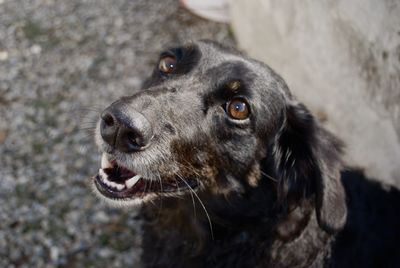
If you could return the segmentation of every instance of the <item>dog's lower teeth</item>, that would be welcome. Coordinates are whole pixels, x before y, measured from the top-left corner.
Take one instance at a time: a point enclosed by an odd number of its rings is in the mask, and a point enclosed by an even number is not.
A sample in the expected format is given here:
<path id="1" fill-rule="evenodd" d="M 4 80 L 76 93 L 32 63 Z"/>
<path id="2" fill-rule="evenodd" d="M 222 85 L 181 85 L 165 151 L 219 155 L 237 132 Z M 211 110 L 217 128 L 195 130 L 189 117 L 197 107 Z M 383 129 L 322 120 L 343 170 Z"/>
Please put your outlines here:
<path id="1" fill-rule="evenodd" d="M 106 181 L 106 184 L 112 188 L 119 190 L 121 190 L 125 188 L 125 185 L 120 184 L 110 181 Z"/>
<path id="2" fill-rule="evenodd" d="M 140 175 L 137 175 L 133 177 L 126 181 L 125 180 L 125 184 L 128 189 L 132 187 L 138 182 L 141 177 Z"/>
<path id="3" fill-rule="evenodd" d="M 99 174 L 103 181 L 105 181 L 108 177 L 108 176 L 104 171 L 103 169 L 99 169 Z"/>
<path id="4" fill-rule="evenodd" d="M 102 182 L 111 188 L 113 188 L 120 191 L 124 189 L 125 187 L 125 185 L 123 184 L 116 183 L 112 181 L 108 180 L 108 176 L 104 171 L 103 169 L 99 169 L 99 174 Z"/>

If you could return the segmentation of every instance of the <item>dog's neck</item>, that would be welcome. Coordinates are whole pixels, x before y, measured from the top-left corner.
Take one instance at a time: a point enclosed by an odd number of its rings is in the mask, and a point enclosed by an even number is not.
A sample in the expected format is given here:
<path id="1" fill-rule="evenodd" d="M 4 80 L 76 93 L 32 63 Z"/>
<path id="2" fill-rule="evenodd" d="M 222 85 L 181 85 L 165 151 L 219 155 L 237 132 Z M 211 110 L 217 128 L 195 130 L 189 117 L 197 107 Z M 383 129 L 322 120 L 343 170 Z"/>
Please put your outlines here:
<path id="1" fill-rule="evenodd" d="M 194 211 L 192 201 L 184 202 L 182 200 L 165 202 L 161 211 L 156 208 L 152 211 L 157 221 L 153 223 L 151 232 L 157 231 L 160 240 L 166 240 L 165 236 L 171 236 L 168 240 L 181 241 L 191 249 L 187 254 L 192 255 L 194 259 L 200 258 L 214 259 L 218 260 L 231 249 L 237 247 L 242 247 L 252 251 L 259 251 L 260 260 L 267 260 L 266 265 L 272 265 L 276 267 L 293 267 L 294 263 L 299 264 L 299 267 L 306 267 L 322 263 L 325 256 L 329 254 L 329 247 L 331 236 L 319 228 L 315 215 L 314 204 L 308 200 L 304 200 L 294 207 L 279 211 L 276 207 L 268 207 L 268 202 L 264 208 L 255 206 L 253 199 L 257 199 L 258 206 L 261 197 L 271 204 L 277 204 L 271 200 L 267 200 L 272 196 L 264 193 L 263 197 L 249 196 L 223 203 L 218 201 L 212 204 L 204 204 L 207 210 L 207 215 L 202 206 L 197 205 Z M 261 194 L 256 191 L 255 195 Z M 160 248 L 171 246 L 165 245 Z"/>

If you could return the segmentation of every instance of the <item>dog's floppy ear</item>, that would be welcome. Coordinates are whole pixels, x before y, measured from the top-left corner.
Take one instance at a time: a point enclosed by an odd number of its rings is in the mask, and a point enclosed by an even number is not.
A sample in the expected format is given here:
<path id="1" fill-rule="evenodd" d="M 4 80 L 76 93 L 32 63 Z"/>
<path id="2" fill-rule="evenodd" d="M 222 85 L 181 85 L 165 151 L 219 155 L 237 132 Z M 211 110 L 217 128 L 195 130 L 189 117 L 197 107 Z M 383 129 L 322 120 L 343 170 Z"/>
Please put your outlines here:
<path id="1" fill-rule="evenodd" d="M 281 200 L 286 199 L 294 199 L 298 200 L 305 197 L 315 197 L 315 202 L 317 219 L 321 228 L 330 233 L 340 230 L 345 224 L 347 213 L 344 189 L 340 177 L 340 171 L 342 166 L 341 159 L 342 143 L 322 127 L 302 104 L 290 101 L 286 108 L 283 125 L 275 139 L 273 147 L 274 158 L 276 166 L 276 174 L 279 182 L 278 187 L 278 196 Z"/>

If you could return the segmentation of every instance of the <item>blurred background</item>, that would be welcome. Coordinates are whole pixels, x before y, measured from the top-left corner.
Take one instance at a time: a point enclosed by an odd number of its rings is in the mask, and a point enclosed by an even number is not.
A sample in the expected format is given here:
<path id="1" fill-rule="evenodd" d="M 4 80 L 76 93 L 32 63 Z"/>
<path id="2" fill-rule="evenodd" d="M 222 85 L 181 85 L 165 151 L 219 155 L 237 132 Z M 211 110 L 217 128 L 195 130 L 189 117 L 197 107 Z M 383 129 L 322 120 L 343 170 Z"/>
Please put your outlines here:
<path id="1" fill-rule="evenodd" d="M 396 0 L 310 1 L 295 2 L 287 0 L 218 1 L 218 11 L 210 15 L 210 9 L 183 1 L 187 9 L 182 8 L 177 0 L 150 1 L 146 0 L 25 0 L 0 0 L 0 267 L 139 267 L 140 245 L 140 222 L 134 210 L 120 210 L 108 208 L 95 197 L 88 186 L 89 178 L 98 171 L 100 158 L 90 133 L 101 110 L 118 97 L 130 94 L 150 73 L 161 51 L 166 44 L 207 38 L 237 47 L 252 56 L 266 62 L 283 76 L 297 97 L 308 105 L 324 124 L 348 144 L 346 158 L 348 163 L 363 168 L 369 176 L 391 184 L 400 185 L 400 16 L 400 5 Z M 219 21 L 213 22 L 203 17 Z"/>

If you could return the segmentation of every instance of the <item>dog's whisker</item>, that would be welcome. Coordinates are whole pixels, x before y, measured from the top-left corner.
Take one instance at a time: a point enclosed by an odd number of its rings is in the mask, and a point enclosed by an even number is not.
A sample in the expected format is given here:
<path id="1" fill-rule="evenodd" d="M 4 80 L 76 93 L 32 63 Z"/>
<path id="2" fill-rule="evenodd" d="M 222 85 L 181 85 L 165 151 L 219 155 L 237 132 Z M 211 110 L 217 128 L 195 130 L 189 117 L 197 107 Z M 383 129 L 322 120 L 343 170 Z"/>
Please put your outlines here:
<path id="1" fill-rule="evenodd" d="M 198 195 L 188 183 L 184 179 L 179 176 L 177 177 L 182 180 L 187 186 L 194 195 L 195 195 L 203 209 L 205 213 L 208 220 L 211 236 L 212 240 L 214 240 L 214 235 L 212 222 L 209 214 L 204 204 Z"/>
<path id="2" fill-rule="evenodd" d="M 97 121 L 100 114 L 101 114 L 101 110 L 85 109 L 79 108 L 71 112 L 72 116 L 78 118 L 79 120 L 84 122 L 86 121 L 95 122 Z"/>
<path id="3" fill-rule="evenodd" d="M 95 128 L 87 127 L 83 128 L 79 128 L 78 130 L 82 132 L 91 134 L 95 134 Z"/>
<path id="4" fill-rule="evenodd" d="M 161 213 L 163 206 L 163 197 L 162 199 L 161 195 L 159 195 L 159 201 L 160 199 L 159 205 L 159 207 L 158 216 L 162 215 L 161 214 Z M 160 185 L 161 192 L 163 191 L 163 187 L 162 180 L 161 176 L 159 172 L 157 172 L 157 178 Z"/>
<path id="5" fill-rule="evenodd" d="M 96 126 L 96 122 L 85 122 L 81 123 L 77 126 L 80 128 L 93 128 L 93 130 Z"/>
<path id="6" fill-rule="evenodd" d="M 201 177 L 201 175 L 193 166 L 190 162 L 185 159 L 182 160 L 187 164 L 180 163 L 180 166 L 181 164 L 182 168 L 187 169 L 191 171 L 193 173 L 198 177 Z"/>
<path id="7" fill-rule="evenodd" d="M 189 191 L 189 194 L 190 192 L 193 208 L 194 218 L 197 219 L 197 217 L 196 206 L 194 197 L 192 191 Z M 175 175 L 181 177 L 179 178 L 183 177 L 179 175 L 178 172 L 175 172 Z M 176 178 L 175 179 L 176 181 Z"/>
<path id="8" fill-rule="evenodd" d="M 174 178 L 176 185 L 177 189 L 177 193 L 180 193 L 181 191 L 179 184 L 176 178 L 174 176 Z"/>
<path id="9" fill-rule="evenodd" d="M 85 111 L 96 112 L 100 114 L 101 112 L 104 108 L 103 106 L 97 105 L 88 105 L 90 106 L 83 105 L 85 106 L 81 106 L 76 109 L 78 111 Z"/>
<path id="10" fill-rule="evenodd" d="M 279 181 L 277 179 L 273 177 L 262 171 L 260 171 L 262 175 L 263 175 L 274 182 L 276 183 Z"/>

